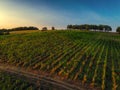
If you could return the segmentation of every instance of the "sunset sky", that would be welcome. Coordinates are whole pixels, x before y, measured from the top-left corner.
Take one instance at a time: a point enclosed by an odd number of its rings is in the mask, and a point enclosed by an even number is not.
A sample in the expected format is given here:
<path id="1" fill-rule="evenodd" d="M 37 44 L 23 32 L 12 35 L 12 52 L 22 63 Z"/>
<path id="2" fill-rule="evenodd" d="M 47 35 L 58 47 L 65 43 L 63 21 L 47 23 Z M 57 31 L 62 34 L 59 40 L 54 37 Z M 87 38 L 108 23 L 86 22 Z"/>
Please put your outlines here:
<path id="1" fill-rule="evenodd" d="M 49 27 L 54 26 L 57 28 L 67 28 L 65 27 L 69 24 L 107 24 L 112 26 L 114 30 L 117 26 L 120 26 L 120 1 L 118 0 L 0 0 L 0 28 L 9 28 L 21 26 L 36 26 L 40 28 L 44 26 L 45 26 Z"/>

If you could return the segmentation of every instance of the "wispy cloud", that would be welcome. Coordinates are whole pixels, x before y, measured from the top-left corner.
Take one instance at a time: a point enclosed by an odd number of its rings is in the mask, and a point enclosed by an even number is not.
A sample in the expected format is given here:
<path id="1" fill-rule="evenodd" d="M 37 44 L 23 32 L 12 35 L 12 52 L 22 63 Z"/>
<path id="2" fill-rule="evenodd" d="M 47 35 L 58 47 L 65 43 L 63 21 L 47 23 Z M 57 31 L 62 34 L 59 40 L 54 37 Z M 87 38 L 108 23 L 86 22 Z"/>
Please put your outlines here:
<path id="1" fill-rule="evenodd" d="M 51 27 L 51 26 L 55 26 L 57 28 L 67 28 L 65 27 L 69 24 L 103 24 L 107 24 L 112 26 L 115 27 L 118 25 L 119 25 L 120 20 L 119 15 L 114 16 L 114 17 L 110 15 L 111 16 L 106 16 L 94 10 L 88 9 L 90 8 L 85 8 L 84 6 L 78 7 L 80 6 L 73 7 L 69 7 L 72 5 L 68 5 L 70 6 L 66 8 L 68 9 L 63 9 L 63 7 L 60 11 L 57 7 L 57 9 L 54 9 L 54 7 L 50 8 L 49 6 L 45 5 L 46 6 L 42 5 L 32 6 L 20 3 L 20 4 L 14 2 L 10 2 L 11 0 L 1 0 L 0 3 L 0 27 L 8 27 L 25 26 L 32 26 L 30 25 L 36 26 L 40 28 L 44 26 Z M 12 0 L 13 1 L 15 0 Z"/>

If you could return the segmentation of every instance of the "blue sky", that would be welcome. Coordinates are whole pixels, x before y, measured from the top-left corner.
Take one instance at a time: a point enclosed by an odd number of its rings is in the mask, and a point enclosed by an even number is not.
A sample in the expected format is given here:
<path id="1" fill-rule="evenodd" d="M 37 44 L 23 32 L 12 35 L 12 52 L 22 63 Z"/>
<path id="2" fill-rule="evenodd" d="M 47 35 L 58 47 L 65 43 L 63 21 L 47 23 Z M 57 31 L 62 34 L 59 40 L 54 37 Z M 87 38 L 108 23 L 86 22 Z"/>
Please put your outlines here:
<path id="1" fill-rule="evenodd" d="M 119 27 L 120 23 L 119 25 L 120 19 L 120 9 L 119 4 L 120 6 L 120 1 L 118 0 L 0 0 L 0 28 L 8 28 L 20 26 L 36 26 L 40 28 L 41 28 L 44 26 L 45 26 L 49 27 L 54 26 L 57 28 L 67 28 L 65 27 L 69 24 L 107 24 L 112 26 L 114 30 L 118 25 Z"/>

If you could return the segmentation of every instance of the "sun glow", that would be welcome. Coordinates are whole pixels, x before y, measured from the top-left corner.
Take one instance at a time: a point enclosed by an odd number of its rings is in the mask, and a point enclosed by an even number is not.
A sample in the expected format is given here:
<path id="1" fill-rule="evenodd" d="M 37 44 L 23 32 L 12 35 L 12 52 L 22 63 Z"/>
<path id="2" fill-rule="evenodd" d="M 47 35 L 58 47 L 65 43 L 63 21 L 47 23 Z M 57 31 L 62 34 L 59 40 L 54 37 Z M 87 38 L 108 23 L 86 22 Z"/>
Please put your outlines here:
<path id="1" fill-rule="evenodd" d="M 0 11 L 0 27 L 3 27 L 1 28 L 6 27 L 6 23 L 8 22 L 6 22 L 8 19 L 8 17 L 4 12 Z"/>
<path id="2" fill-rule="evenodd" d="M 30 25 L 31 25 L 31 24 L 30 20 L 24 18 L 20 15 L 16 14 L 18 13 L 13 13 L 9 11 L 4 11 L 2 12 L 1 10 L 0 15 L 0 28 L 11 28 L 20 26 L 24 26 L 25 24 L 25 26 Z"/>

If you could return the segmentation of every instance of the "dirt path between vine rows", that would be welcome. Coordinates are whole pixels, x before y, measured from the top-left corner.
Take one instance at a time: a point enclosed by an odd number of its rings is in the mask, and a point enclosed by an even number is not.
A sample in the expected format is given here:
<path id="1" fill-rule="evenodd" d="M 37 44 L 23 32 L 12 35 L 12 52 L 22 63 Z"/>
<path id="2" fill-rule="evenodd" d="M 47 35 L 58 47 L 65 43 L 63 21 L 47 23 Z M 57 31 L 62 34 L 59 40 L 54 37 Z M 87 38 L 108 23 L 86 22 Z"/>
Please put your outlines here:
<path id="1" fill-rule="evenodd" d="M 35 83 L 33 84 L 43 85 L 45 87 L 52 87 L 50 86 L 54 87 L 54 90 L 97 90 L 92 88 L 92 89 L 86 87 L 74 85 L 75 84 L 68 83 L 61 80 L 52 78 L 50 77 L 46 74 L 39 73 L 37 73 L 41 71 L 37 71 L 23 68 L 14 66 L 11 65 L 11 66 L 7 64 L 0 63 L 0 70 L 10 74 L 14 75 L 18 77 L 22 77 L 29 81 L 30 82 Z"/>

